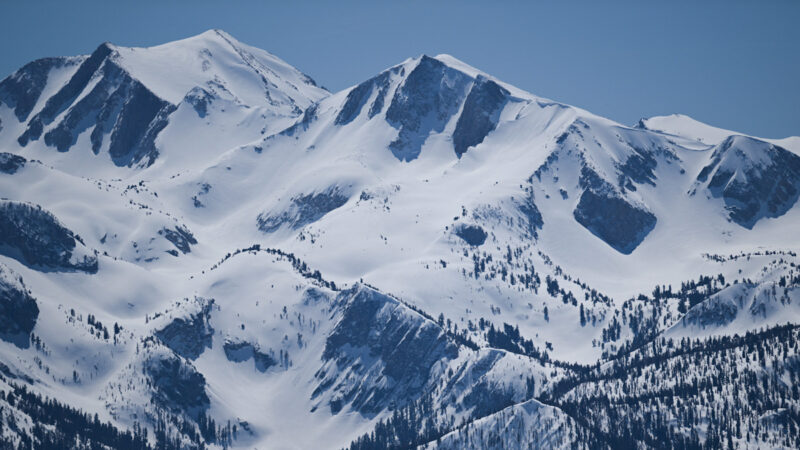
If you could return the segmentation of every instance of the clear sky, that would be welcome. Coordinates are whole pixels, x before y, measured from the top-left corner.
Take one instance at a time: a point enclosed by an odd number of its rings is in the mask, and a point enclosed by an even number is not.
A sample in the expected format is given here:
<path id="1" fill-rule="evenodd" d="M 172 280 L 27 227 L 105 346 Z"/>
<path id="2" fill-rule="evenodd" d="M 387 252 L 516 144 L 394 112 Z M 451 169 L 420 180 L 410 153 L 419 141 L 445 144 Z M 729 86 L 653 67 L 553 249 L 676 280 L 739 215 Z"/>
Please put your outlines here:
<path id="1" fill-rule="evenodd" d="M 194 35 L 211 28 L 221 28 L 243 42 L 266 49 L 299 68 L 333 91 L 353 85 L 406 58 L 423 54 L 448 53 L 511 84 L 541 96 L 568 103 L 630 125 L 642 117 L 680 112 L 719 127 L 770 138 L 800 135 L 800 0 L 704 1 L 459 1 L 246 1 L 21 1 L 0 0 L 0 77 L 4 77 L 23 64 L 38 57 L 89 53 L 103 40 L 126 46 L 149 46 Z"/>

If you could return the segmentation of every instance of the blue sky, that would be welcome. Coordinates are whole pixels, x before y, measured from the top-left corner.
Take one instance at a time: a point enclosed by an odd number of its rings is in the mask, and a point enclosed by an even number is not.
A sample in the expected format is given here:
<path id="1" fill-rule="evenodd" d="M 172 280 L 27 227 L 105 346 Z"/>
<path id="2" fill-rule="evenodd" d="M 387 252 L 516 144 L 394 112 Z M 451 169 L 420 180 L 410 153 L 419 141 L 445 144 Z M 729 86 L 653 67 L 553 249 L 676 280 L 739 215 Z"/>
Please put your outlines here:
<path id="1" fill-rule="evenodd" d="M 642 117 L 680 112 L 719 127 L 765 137 L 800 135 L 800 1 L 646 1 L 629 2 L 573 1 L 372 1 L 284 1 L 280 2 L 252 1 L 16 1 L 0 0 L 0 77 L 4 77 L 23 64 L 38 57 L 88 53 L 104 40 L 126 46 L 147 46 L 194 35 L 211 28 L 223 28 L 241 41 L 273 52 L 333 91 L 351 86 L 412 55 L 448 53 L 503 80 L 535 94 L 578 106 L 629 125 Z"/>

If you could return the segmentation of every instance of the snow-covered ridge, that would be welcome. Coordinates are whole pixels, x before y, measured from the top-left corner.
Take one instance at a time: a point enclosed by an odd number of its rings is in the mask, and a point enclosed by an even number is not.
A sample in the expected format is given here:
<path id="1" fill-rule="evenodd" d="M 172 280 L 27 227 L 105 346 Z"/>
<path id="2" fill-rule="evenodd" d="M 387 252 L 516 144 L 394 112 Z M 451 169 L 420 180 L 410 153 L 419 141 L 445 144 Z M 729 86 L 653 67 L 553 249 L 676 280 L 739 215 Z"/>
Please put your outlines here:
<path id="1" fill-rule="evenodd" d="M 237 125 L 257 117 L 262 120 L 262 133 L 274 125 L 279 128 L 298 115 L 306 108 L 328 94 L 310 78 L 271 54 L 245 45 L 220 30 L 211 30 L 198 36 L 150 48 L 130 48 L 103 43 L 89 56 L 67 59 L 48 58 L 28 65 L 3 81 L 0 87 L 0 101 L 14 110 L 16 120 L 5 120 L 5 141 L 10 143 L 14 133 L 19 145 L 67 152 L 74 147 L 83 147 L 81 140 L 88 137 L 94 155 L 107 154 L 116 166 L 151 166 L 170 145 L 162 135 L 169 135 L 172 128 L 198 128 L 198 123 L 187 124 L 181 109 L 193 109 L 197 116 L 194 122 L 204 122 L 206 115 L 216 113 L 216 122 L 231 122 Z M 246 134 L 238 138 L 245 141 L 251 137 Z M 93 166 L 103 167 L 103 163 L 94 162 Z"/>
<path id="2" fill-rule="evenodd" d="M 193 37 L 148 48 L 131 48 L 112 45 L 118 63 L 157 95 L 173 104 L 178 104 L 192 88 L 205 86 L 213 82 L 221 82 L 241 102 L 252 107 L 267 106 L 280 107 L 289 113 L 293 107 L 303 109 L 328 94 L 325 90 L 318 87 L 312 79 L 277 57 L 263 50 L 245 45 L 224 31 L 213 29 Z"/>
<path id="3" fill-rule="evenodd" d="M 742 134 L 729 130 L 715 127 L 701 122 L 686 115 L 680 114 L 674 114 L 665 116 L 657 116 L 641 119 L 637 125 L 637 127 L 654 131 L 661 132 L 698 141 L 707 145 L 716 145 L 720 143 L 728 137 Z M 800 136 L 791 136 L 779 139 L 755 138 L 761 140 L 786 148 L 796 153 L 800 154 Z"/>

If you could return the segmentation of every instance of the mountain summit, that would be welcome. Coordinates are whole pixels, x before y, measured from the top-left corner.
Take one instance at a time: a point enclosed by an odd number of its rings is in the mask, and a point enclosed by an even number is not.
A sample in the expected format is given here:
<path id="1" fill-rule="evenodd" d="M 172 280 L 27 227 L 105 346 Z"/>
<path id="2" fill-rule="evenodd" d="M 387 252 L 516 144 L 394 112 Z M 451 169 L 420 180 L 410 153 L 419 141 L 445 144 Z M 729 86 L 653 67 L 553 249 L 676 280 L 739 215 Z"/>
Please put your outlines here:
<path id="1" fill-rule="evenodd" d="M 156 141 L 180 113 L 181 104 L 194 109 L 199 119 L 205 119 L 215 101 L 222 104 L 218 109 L 228 115 L 243 114 L 242 110 L 257 110 L 267 123 L 297 117 L 312 103 L 328 94 L 325 90 L 317 87 L 313 80 L 267 52 L 244 45 L 221 30 L 211 30 L 194 37 L 150 48 L 129 48 L 103 43 L 91 55 L 72 58 L 50 58 L 32 62 L 10 76 L 0 84 L 0 100 L 12 108 L 19 123 L 5 125 L 10 130 L 21 130 L 16 142 L 24 148 L 43 137 L 44 145 L 65 153 L 74 147 L 83 133 L 88 131 L 92 152 L 108 154 L 116 166 L 151 166 L 160 154 Z"/>

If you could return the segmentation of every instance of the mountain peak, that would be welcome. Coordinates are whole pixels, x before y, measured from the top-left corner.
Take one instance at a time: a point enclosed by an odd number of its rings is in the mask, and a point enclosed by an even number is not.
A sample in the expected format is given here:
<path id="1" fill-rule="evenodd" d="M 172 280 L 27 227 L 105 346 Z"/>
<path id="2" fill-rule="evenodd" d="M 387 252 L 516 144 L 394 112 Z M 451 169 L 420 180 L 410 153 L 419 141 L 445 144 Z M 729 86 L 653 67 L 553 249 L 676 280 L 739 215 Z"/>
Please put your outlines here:
<path id="1" fill-rule="evenodd" d="M 480 70 L 448 54 L 439 54 L 432 57 L 432 58 L 450 67 L 468 75 L 474 78 L 481 76 L 488 78 L 492 78 L 491 76 Z"/>
<path id="2" fill-rule="evenodd" d="M 120 64 L 158 95 L 171 103 L 176 104 L 194 87 L 203 86 L 216 79 L 246 81 L 226 86 L 243 103 L 251 106 L 288 104 L 295 115 L 315 101 L 327 95 L 312 79 L 284 61 L 268 52 L 242 43 L 223 30 L 213 29 L 191 37 L 152 47 L 114 47 L 119 54 Z M 282 92 L 277 92 L 276 85 Z"/>
<path id="3" fill-rule="evenodd" d="M 232 35 L 221 29 L 212 28 L 195 35 L 167 42 L 152 46 L 144 47 L 138 47 L 116 46 L 114 47 L 129 48 L 140 48 L 147 49 L 167 47 L 180 47 L 189 44 L 196 44 L 223 43 L 231 45 L 239 44 L 244 45 Z"/>
<path id="4" fill-rule="evenodd" d="M 656 116 L 641 119 L 635 127 L 670 134 L 687 138 L 711 145 L 717 144 L 729 136 L 736 133 L 731 131 L 714 127 L 699 121 L 687 115 L 681 114 L 670 114 L 672 115 Z"/>
<path id="5" fill-rule="evenodd" d="M 518 101 L 520 95 L 512 93 L 515 89 L 448 55 L 431 56 L 424 54 L 417 57 L 409 59 L 348 90 L 345 101 L 339 108 L 334 123 L 341 126 L 347 125 L 363 114 L 368 120 L 383 113 L 382 119 L 398 131 L 397 137 L 389 144 L 389 148 L 395 157 L 401 161 L 410 161 L 417 158 L 430 135 L 443 133 L 450 125 L 455 154 L 460 158 L 468 149 L 481 143 L 499 124 L 501 113 L 507 104 Z"/>
<path id="6" fill-rule="evenodd" d="M 696 141 L 706 145 L 718 145 L 731 136 L 742 134 L 726 129 L 720 128 L 704 123 L 684 114 L 670 114 L 672 115 L 656 116 L 641 119 L 634 127 L 672 135 Z M 770 143 L 784 148 L 800 156 L 800 136 L 790 136 L 782 139 L 770 139 L 757 137 L 753 139 Z"/>
<path id="7" fill-rule="evenodd" d="M 20 123 L 16 141 L 23 147 L 43 136 L 45 145 L 64 153 L 77 144 L 81 134 L 89 130 L 91 150 L 96 154 L 107 149 L 116 165 L 152 164 L 158 153 L 155 143 L 156 136 L 171 122 L 168 118 L 183 103 L 190 103 L 202 120 L 210 103 L 216 98 L 224 98 L 225 105 L 217 108 L 221 114 L 238 110 L 241 115 L 257 111 L 265 121 L 261 129 L 266 129 L 272 119 L 278 122 L 294 119 L 313 103 L 328 95 L 327 91 L 317 86 L 311 78 L 270 53 L 241 43 L 222 30 L 213 29 L 192 37 L 152 47 L 125 47 L 106 42 L 99 45 L 90 55 L 77 58 L 72 67 L 64 69 L 63 79 L 46 89 L 51 73 L 61 70 L 56 62 L 25 67 L 0 85 L 0 100 L 13 106 Z M 198 104 L 197 92 L 205 92 L 209 95 Z"/>
<path id="8" fill-rule="evenodd" d="M 454 70 L 470 78 L 475 79 L 481 78 L 493 81 L 505 89 L 515 92 L 515 95 L 530 97 L 530 95 L 513 86 L 503 82 L 495 77 L 449 54 L 442 53 L 434 56 L 426 54 L 422 54 L 418 57 L 409 59 L 398 65 L 401 66 L 408 64 L 410 61 L 415 66 L 425 63 L 429 63 L 440 64 L 452 70 Z"/>
<path id="9" fill-rule="evenodd" d="M 723 197 L 730 220 L 750 230 L 760 219 L 780 217 L 792 208 L 800 195 L 800 157 L 783 148 L 762 140 L 742 135 L 731 135 L 715 147 L 711 160 L 699 174 L 697 180 L 707 188 L 714 197 Z"/>

